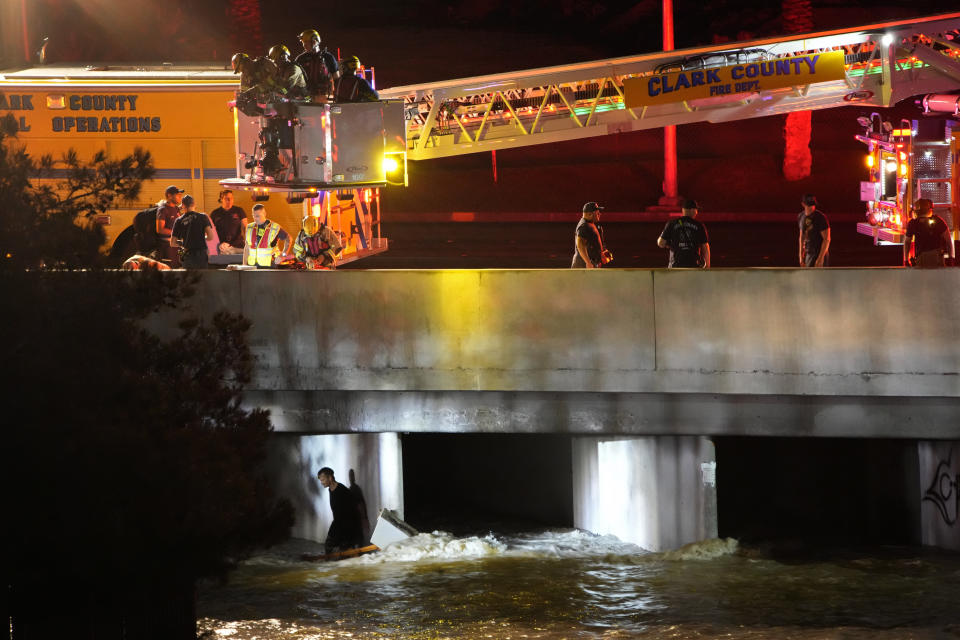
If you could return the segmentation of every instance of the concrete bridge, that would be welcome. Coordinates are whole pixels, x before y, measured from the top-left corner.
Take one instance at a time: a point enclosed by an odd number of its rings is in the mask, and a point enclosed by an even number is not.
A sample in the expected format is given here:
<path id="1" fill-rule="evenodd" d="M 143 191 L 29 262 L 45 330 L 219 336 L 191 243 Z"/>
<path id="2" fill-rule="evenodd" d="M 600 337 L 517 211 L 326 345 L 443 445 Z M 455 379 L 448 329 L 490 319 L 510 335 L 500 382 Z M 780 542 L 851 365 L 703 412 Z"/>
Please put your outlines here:
<path id="1" fill-rule="evenodd" d="M 960 458 L 960 270 L 925 271 L 883 268 L 811 270 L 758 269 L 695 271 L 639 270 L 493 270 L 290 272 L 205 272 L 190 311 L 207 318 L 220 308 L 240 312 L 253 322 L 250 340 L 259 365 L 246 395 L 248 404 L 270 409 L 278 437 L 276 464 L 284 488 L 300 506 L 297 535 L 322 539 L 328 511 L 316 488 L 303 488 L 320 465 L 361 470 L 371 507 L 403 508 L 401 433 L 564 433 L 572 436 L 574 524 L 657 550 L 717 534 L 713 437 L 768 436 L 901 439 L 924 459 L 917 478 L 905 478 L 904 492 L 911 495 L 943 459 L 956 475 Z M 923 542 L 960 547 L 960 525 L 925 526 Z"/>

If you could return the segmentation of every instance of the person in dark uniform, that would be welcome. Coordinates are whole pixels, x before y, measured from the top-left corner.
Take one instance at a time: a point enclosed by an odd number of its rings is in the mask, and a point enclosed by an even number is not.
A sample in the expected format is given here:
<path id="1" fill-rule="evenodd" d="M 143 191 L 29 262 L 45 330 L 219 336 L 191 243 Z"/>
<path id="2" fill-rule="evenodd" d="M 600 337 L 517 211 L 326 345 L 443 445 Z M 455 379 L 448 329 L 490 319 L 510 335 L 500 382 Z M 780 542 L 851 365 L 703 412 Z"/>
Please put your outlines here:
<path id="1" fill-rule="evenodd" d="M 321 39 L 317 31 L 310 29 L 302 32 L 299 37 L 304 50 L 294 61 L 303 69 L 306 79 L 308 93 L 317 101 L 326 101 L 327 97 L 332 93 L 334 80 L 339 77 L 339 68 L 336 58 L 325 48 L 321 48 Z"/>
<path id="2" fill-rule="evenodd" d="M 697 202 L 688 198 L 682 205 L 682 217 L 669 221 L 658 238 L 657 245 L 661 248 L 670 248 L 668 268 L 710 268 L 711 257 L 708 234 L 705 226 L 696 219 L 699 209 Z"/>
<path id="3" fill-rule="evenodd" d="M 190 195 L 185 195 L 182 200 L 184 214 L 178 218 L 174 224 L 170 241 L 170 245 L 180 250 L 182 266 L 187 269 L 206 269 L 208 265 L 208 243 L 214 239 L 212 225 L 209 219 L 205 214 L 195 211 L 195 199 Z"/>
<path id="4" fill-rule="evenodd" d="M 232 190 L 226 189 L 221 191 L 218 198 L 221 206 L 213 210 L 210 216 L 215 227 L 220 241 L 219 254 L 241 254 L 244 246 L 244 232 L 248 222 L 245 211 L 240 207 L 234 205 L 234 196 Z"/>
<path id="5" fill-rule="evenodd" d="M 172 185 L 165 190 L 165 201 L 158 203 L 156 226 L 160 257 L 172 267 L 176 269 L 180 267 L 179 251 L 169 243 L 174 224 L 181 212 L 181 204 L 184 190 Z"/>
<path id="6" fill-rule="evenodd" d="M 599 222 L 600 212 L 604 209 L 596 202 L 587 202 L 582 209 L 582 217 L 575 230 L 575 251 L 570 268 L 598 268 L 612 260 L 612 254 L 604 248 L 603 234 Z"/>
<path id="7" fill-rule="evenodd" d="M 812 194 L 805 194 L 802 198 L 801 202 L 803 209 L 798 218 L 799 234 L 799 263 L 801 267 L 822 267 L 829 266 L 829 248 L 831 241 L 831 233 L 828 219 L 823 213 L 817 209 L 817 198 Z"/>
<path id="8" fill-rule="evenodd" d="M 276 65 L 279 83 L 285 92 L 285 97 L 293 99 L 303 99 L 308 95 L 305 75 L 300 66 L 291 60 L 290 50 L 285 45 L 274 45 L 269 51 L 267 57 Z"/>
<path id="9" fill-rule="evenodd" d="M 334 102 L 375 102 L 379 100 L 379 95 L 362 76 L 358 75 L 361 65 L 358 56 L 352 56 L 343 62 L 343 74 L 336 82 L 334 97 Z"/>
<path id="10" fill-rule="evenodd" d="M 333 521 L 328 531 L 325 546 L 328 554 L 338 549 L 348 549 L 363 545 L 363 534 L 360 513 L 360 504 L 355 497 L 346 486 L 336 481 L 333 470 L 327 466 L 318 471 L 317 477 L 323 487 L 329 490 L 331 510 L 333 514 Z"/>
<path id="11" fill-rule="evenodd" d="M 908 222 L 904 237 L 903 250 L 904 266 L 914 266 L 922 268 L 937 268 L 945 266 L 944 254 L 949 255 L 951 265 L 955 263 L 955 248 L 952 236 L 948 225 L 941 217 L 933 214 L 933 201 L 926 198 L 920 198 L 915 205 L 916 217 Z M 910 260 L 910 253 L 915 244 L 914 259 Z"/>

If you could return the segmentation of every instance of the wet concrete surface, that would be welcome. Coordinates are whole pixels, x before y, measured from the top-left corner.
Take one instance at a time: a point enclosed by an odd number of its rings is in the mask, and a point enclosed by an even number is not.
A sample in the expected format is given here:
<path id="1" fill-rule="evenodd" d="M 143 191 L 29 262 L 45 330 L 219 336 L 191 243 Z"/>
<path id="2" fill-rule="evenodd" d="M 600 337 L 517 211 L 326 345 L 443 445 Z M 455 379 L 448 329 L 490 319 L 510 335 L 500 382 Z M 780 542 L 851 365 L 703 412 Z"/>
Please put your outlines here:
<path id="1" fill-rule="evenodd" d="M 381 234 L 389 239 L 390 249 L 385 253 L 346 265 L 342 269 L 458 269 L 497 268 L 516 269 L 569 267 L 573 252 L 574 223 L 396 223 L 384 222 Z M 797 267 L 798 240 L 796 224 L 789 218 L 781 222 L 707 222 L 714 268 Z M 665 222 L 612 222 L 603 224 L 607 245 L 616 256 L 609 268 L 659 268 L 667 265 L 668 252 L 655 246 Z M 856 232 L 856 222 L 844 221 L 832 224 L 831 267 L 888 267 L 901 265 L 902 251 L 901 246 L 874 246 L 872 239 Z"/>

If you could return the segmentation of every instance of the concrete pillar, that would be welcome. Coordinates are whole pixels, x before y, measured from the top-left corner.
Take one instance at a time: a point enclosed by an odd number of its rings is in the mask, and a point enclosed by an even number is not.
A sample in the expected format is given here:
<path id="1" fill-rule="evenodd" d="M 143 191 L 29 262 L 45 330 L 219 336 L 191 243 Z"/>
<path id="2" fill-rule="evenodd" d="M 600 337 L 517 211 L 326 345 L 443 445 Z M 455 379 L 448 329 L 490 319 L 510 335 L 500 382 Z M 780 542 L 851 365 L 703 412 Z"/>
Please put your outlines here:
<path id="1" fill-rule="evenodd" d="M 714 447 L 710 439 L 694 436 L 652 436 L 636 438 L 578 437 L 573 442 L 574 526 L 599 534 L 610 534 L 651 551 L 674 549 L 689 543 L 716 537 L 717 527 Z"/>
<path id="2" fill-rule="evenodd" d="M 960 551 L 960 488 L 960 441 L 919 441 L 918 446 L 920 479 L 921 519 L 921 539 L 923 545 Z"/>
<path id="3" fill-rule="evenodd" d="M 332 520 L 328 491 L 322 487 L 316 477 L 318 469 L 326 466 L 334 469 L 336 480 L 354 490 L 359 486 L 366 504 L 369 523 L 372 527 L 381 508 L 393 509 L 403 516 L 403 494 L 401 442 L 397 433 L 374 433 L 370 434 L 344 434 L 310 435 L 274 434 L 267 463 L 268 472 L 279 495 L 291 500 L 296 511 L 293 537 L 323 542 Z M 354 471 L 354 482 L 350 481 L 350 470 Z"/>

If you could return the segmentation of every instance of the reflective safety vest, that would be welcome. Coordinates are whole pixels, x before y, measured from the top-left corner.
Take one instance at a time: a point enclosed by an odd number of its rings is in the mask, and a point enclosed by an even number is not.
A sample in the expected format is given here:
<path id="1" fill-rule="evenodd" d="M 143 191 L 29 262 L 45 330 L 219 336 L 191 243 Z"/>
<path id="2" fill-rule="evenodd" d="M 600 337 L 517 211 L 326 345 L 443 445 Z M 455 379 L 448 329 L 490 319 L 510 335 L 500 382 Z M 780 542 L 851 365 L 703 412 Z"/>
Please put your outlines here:
<path id="1" fill-rule="evenodd" d="M 268 267 L 272 266 L 273 244 L 281 230 L 280 225 L 268 220 L 262 228 L 254 222 L 247 225 L 245 235 L 245 244 L 249 247 L 247 264 L 253 266 Z"/>

